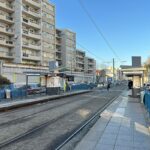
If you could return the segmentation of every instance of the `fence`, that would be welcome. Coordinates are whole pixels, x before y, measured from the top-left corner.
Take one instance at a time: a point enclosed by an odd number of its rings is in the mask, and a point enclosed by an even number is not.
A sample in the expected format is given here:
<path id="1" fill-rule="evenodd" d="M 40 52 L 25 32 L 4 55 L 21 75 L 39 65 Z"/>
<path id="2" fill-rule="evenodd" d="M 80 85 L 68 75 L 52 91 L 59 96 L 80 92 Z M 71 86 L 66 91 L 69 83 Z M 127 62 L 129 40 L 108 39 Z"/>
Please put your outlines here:
<path id="1" fill-rule="evenodd" d="M 0 100 L 2 100 L 6 99 L 6 89 L 10 89 L 10 95 L 11 99 L 13 99 L 24 98 L 28 96 L 28 95 L 33 96 L 37 95 L 42 93 L 43 95 L 43 93 L 46 94 L 46 90 L 44 91 L 45 90 L 40 90 L 42 91 L 38 93 L 38 91 L 34 91 L 34 89 L 31 91 L 26 90 L 28 89 L 22 88 L 12 88 L 10 87 L 8 88 L 8 87 L 0 90 Z M 85 90 L 89 90 L 97 86 L 94 84 L 87 84 L 84 83 L 80 84 L 75 84 L 71 85 L 70 89 L 66 91 L 72 91 Z"/>
<path id="2" fill-rule="evenodd" d="M 88 90 L 93 88 L 96 87 L 96 84 L 89 84 L 81 83 L 83 84 L 79 84 L 71 85 L 71 89 L 72 91 L 79 90 Z"/>

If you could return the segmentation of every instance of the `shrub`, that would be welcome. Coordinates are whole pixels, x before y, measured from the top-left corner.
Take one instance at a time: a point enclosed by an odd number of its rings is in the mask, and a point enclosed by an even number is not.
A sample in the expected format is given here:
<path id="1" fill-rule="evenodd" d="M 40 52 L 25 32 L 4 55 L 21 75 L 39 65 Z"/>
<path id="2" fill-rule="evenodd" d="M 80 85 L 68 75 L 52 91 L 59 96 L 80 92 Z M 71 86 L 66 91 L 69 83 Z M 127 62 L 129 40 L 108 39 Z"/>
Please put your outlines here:
<path id="1" fill-rule="evenodd" d="M 0 75 L 0 86 L 5 85 L 7 85 L 11 83 L 10 80 L 7 79 L 7 78 Z"/>

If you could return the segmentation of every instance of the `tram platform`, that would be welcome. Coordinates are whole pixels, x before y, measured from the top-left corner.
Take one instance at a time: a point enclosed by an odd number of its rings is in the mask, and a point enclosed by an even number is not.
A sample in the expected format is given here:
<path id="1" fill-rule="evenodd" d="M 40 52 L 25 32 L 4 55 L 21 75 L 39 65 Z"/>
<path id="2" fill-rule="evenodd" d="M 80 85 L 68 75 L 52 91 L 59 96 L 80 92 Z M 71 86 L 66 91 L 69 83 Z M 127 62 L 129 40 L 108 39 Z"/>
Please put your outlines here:
<path id="1" fill-rule="evenodd" d="M 141 104 L 139 99 L 130 97 L 129 94 L 130 91 L 125 91 L 102 113 L 100 118 L 84 137 L 78 144 L 75 148 L 75 150 L 150 150 L 150 133 L 149 126 L 150 126 L 148 122 L 149 117 L 143 104 Z"/>
<path id="2" fill-rule="evenodd" d="M 93 91 L 91 90 L 79 90 L 81 91 L 76 91 L 66 92 L 59 95 L 52 95 L 50 96 L 46 95 L 33 97 L 31 98 L 27 97 L 24 99 L 15 99 L 17 100 L 13 99 L 12 101 L 12 99 L 1 101 L 0 102 L 0 112 L 6 111 L 8 110 L 17 108 L 26 106 L 35 104 L 42 103 L 50 101 L 59 99 L 68 97 L 81 94 L 87 93 Z"/>

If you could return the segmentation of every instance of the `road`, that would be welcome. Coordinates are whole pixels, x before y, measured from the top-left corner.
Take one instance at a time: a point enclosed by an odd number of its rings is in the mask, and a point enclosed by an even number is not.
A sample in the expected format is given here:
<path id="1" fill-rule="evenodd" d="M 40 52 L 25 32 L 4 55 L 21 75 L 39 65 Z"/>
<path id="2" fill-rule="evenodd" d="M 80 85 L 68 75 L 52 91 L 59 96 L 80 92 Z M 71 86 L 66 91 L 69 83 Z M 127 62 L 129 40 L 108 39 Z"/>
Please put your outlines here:
<path id="1" fill-rule="evenodd" d="M 5 150 L 10 150 L 8 149 L 15 150 L 52 150 L 63 141 L 66 137 L 87 120 L 95 113 L 107 103 L 112 99 L 119 95 L 123 90 L 125 86 L 119 86 L 112 88 L 109 92 L 105 90 L 95 90 L 92 92 L 84 94 L 52 101 L 27 107 L 21 108 L 3 113 L 0 113 L 0 149 Z M 9 145 L 5 143 L 10 142 Z M 3 143 L 6 146 L 2 146 Z"/>

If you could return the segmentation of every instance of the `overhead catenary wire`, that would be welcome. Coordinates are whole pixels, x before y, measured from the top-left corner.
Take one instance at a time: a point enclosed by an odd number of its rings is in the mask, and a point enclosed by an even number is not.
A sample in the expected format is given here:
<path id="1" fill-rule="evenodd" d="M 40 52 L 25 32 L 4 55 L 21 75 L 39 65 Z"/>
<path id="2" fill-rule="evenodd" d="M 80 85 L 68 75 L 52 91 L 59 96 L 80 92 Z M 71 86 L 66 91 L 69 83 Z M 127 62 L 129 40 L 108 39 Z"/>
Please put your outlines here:
<path id="1" fill-rule="evenodd" d="M 84 45 L 78 42 L 77 43 L 78 45 L 86 51 L 92 55 L 96 58 L 97 58 L 97 60 L 101 61 L 105 61 L 103 58 L 98 56 L 85 47 Z M 24 5 L 20 2 L 18 1 L 17 1 L 16 2 L 22 6 Z"/>
<path id="2" fill-rule="evenodd" d="M 105 61 L 103 58 L 99 57 L 88 49 L 84 46 L 82 46 L 84 45 L 78 42 L 76 42 L 78 46 L 79 45 L 82 49 L 83 47 L 83 50 L 87 51 L 89 53 L 94 56 L 95 56 L 95 58 L 99 59 L 97 60 Z"/>
<path id="3" fill-rule="evenodd" d="M 112 52 L 116 58 L 120 61 L 121 61 L 121 60 L 118 55 L 114 49 L 111 45 L 109 41 L 107 39 L 104 34 L 99 27 L 89 12 L 86 8 L 81 0 L 78 0 L 79 4 L 90 20 L 96 29 L 99 35 L 102 37 L 106 44 Z"/>

